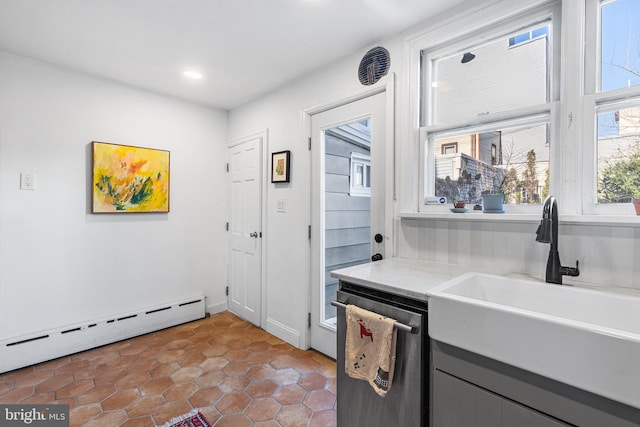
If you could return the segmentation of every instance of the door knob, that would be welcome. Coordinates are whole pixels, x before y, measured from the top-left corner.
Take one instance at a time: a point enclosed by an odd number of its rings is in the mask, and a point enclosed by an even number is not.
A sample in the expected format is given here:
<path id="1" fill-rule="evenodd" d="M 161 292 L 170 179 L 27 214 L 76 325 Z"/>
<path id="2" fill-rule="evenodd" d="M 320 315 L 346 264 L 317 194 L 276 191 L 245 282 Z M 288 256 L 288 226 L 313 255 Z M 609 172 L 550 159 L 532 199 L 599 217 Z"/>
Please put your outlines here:
<path id="1" fill-rule="evenodd" d="M 375 242 L 380 243 L 383 241 L 383 236 L 379 233 L 377 233 L 374 237 Z"/>
<path id="2" fill-rule="evenodd" d="M 258 237 L 258 233 L 257 232 L 253 232 L 248 235 L 251 237 L 256 238 Z"/>

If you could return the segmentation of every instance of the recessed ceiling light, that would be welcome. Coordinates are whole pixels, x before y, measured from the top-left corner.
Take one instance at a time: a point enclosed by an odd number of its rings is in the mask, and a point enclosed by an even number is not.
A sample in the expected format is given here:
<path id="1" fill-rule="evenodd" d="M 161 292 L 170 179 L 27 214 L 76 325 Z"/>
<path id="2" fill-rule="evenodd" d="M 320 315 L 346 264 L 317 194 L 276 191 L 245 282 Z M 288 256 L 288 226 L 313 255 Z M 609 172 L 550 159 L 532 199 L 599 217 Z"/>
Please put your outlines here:
<path id="1" fill-rule="evenodd" d="M 199 72 L 191 70 L 185 70 L 183 74 L 187 77 L 193 79 L 202 79 L 203 75 Z"/>

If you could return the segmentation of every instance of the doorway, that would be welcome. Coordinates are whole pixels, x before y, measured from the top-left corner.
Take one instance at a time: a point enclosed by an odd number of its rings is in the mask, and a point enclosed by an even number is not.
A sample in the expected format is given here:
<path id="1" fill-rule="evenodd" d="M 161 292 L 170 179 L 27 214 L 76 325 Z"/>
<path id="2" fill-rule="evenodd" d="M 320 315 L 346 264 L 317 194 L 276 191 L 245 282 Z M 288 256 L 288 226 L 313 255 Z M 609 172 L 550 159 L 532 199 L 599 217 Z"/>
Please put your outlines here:
<path id="1" fill-rule="evenodd" d="M 260 134 L 236 140 L 228 145 L 229 216 L 228 229 L 229 233 L 229 277 L 228 300 L 229 310 L 257 326 L 262 327 L 263 282 L 262 253 L 263 242 L 262 235 L 263 153 L 265 134 Z"/>
<path id="2" fill-rule="evenodd" d="M 319 230 L 311 235 L 311 282 L 310 343 L 311 347 L 331 357 L 336 358 L 336 310 L 330 303 L 336 296 L 338 281 L 329 275 L 332 270 L 370 262 L 372 255 L 379 254 L 384 258 L 384 237 L 380 243 L 373 238 L 377 233 L 385 237 L 385 163 L 387 116 L 386 92 L 382 92 L 311 115 L 311 141 L 312 187 L 311 208 L 312 230 Z"/>

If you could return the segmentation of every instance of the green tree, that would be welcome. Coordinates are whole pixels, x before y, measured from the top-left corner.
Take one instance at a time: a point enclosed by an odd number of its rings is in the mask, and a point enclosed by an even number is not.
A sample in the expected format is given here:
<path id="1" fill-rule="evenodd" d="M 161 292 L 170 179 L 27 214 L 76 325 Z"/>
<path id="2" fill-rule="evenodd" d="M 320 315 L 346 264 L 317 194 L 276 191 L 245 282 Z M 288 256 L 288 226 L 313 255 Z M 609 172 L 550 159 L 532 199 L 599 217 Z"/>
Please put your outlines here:
<path id="1" fill-rule="evenodd" d="M 502 182 L 501 189 L 504 195 L 504 199 L 505 203 L 511 203 L 515 197 L 515 202 L 518 203 L 517 196 L 521 184 L 518 178 L 517 171 L 512 166 L 506 173 Z"/>
<path id="2" fill-rule="evenodd" d="M 545 172 L 545 177 L 544 186 L 542 190 L 542 198 L 543 200 L 547 198 L 549 195 L 549 179 L 550 173 L 549 175 L 549 170 L 547 167 L 547 169 Z"/>
<path id="3" fill-rule="evenodd" d="M 640 197 L 640 150 L 638 149 L 626 155 L 626 159 L 619 161 L 609 163 L 602 171 L 598 184 L 598 203 L 615 203 L 622 202 L 631 197 Z"/>
<path id="4" fill-rule="evenodd" d="M 530 149 L 527 153 L 526 165 L 523 174 L 522 186 L 525 191 L 526 197 L 525 203 L 535 203 L 539 202 L 538 185 L 536 166 L 536 154 L 534 149 Z"/>

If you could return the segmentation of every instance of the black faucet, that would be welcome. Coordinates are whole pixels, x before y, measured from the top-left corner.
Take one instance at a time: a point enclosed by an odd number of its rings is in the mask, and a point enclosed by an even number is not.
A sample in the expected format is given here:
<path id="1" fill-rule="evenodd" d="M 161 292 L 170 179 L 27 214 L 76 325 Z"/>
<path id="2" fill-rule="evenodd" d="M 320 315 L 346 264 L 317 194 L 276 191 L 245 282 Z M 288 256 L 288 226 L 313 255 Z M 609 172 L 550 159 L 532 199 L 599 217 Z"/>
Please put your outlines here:
<path id="1" fill-rule="evenodd" d="M 562 284 L 562 276 L 566 275 L 575 277 L 580 275 L 578 260 L 575 268 L 561 266 L 558 249 L 558 209 L 556 199 L 552 196 L 548 196 L 544 203 L 542 220 L 536 231 L 536 241 L 543 243 L 550 243 L 550 250 L 547 263 L 545 280 L 549 283 Z"/>

